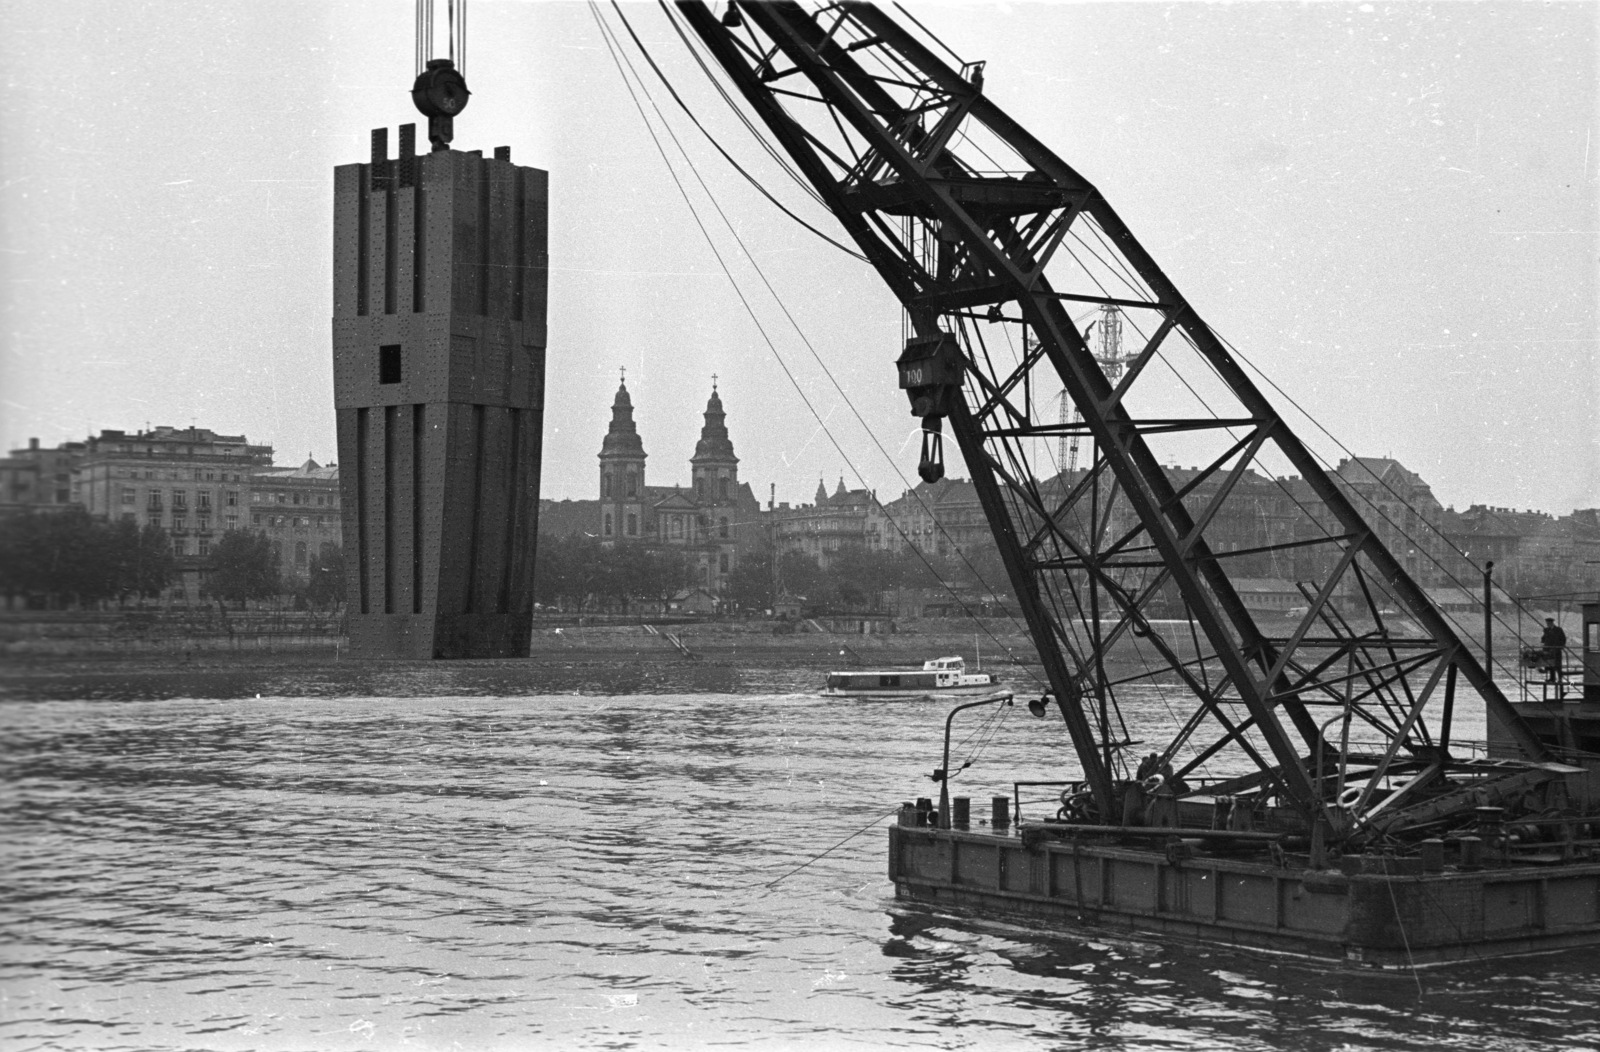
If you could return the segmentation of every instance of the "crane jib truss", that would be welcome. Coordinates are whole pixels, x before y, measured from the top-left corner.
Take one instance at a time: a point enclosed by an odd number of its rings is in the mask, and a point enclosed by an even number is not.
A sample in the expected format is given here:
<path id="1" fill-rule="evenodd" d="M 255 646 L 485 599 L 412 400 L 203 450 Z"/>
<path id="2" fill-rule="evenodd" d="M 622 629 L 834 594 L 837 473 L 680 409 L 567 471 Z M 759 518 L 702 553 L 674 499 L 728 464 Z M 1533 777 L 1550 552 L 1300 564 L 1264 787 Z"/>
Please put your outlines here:
<path id="1" fill-rule="evenodd" d="M 1242 749 L 1258 770 L 1220 787 L 1266 787 L 1308 823 L 1323 819 L 1337 836 L 1395 821 L 1407 793 L 1450 769 L 1450 720 L 1458 684 L 1472 690 L 1530 760 L 1546 758 L 1545 748 L 1355 504 L 1346 486 L 1325 471 L 1092 184 L 1029 134 L 982 92 L 982 63 L 952 67 L 879 8 L 855 1 L 819 7 L 735 0 L 721 20 L 700 0 L 679 0 L 679 12 L 904 306 L 916 341 L 955 340 L 965 373 L 958 395 L 930 416 L 948 417 L 1102 821 L 1116 821 L 1117 767 L 1131 741 L 1113 720 L 1112 647 L 1135 640 L 1194 695 L 1196 707 L 1157 758 L 1172 761 L 1182 745 L 1195 754 L 1179 776 L 1226 748 Z M 1269 538 L 1244 550 L 1215 549 L 1207 540 L 1240 490 L 1274 476 L 1262 463 L 1269 454 L 1298 471 L 1300 499 L 1315 503 L 1320 535 Z M 1256 558 L 1311 558 L 1316 571 L 1298 582 L 1305 603 L 1284 632 L 1269 633 L 1242 599 L 1231 566 Z M 1139 416 L 1137 404 L 1158 360 L 1181 348 L 1229 401 L 1221 414 Z M 1112 381 L 1067 312 L 1069 302 L 1113 306 L 1148 322 Z M 1026 448 L 1068 431 L 1093 437 L 1093 465 L 1046 479 L 1030 465 Z M 1226 438 L 1226 450 L 1186 479 L 1164 467 L 1151 442 L 1177 433 Z M 1379 738 L 1364 758 L 1325 737 L 1310 709 L 1328 704 L 1374 728 Z M 1064 425 L 1009 397 L 1042 369 L 1072 398 L 1076 420 Z M 1008 364 L 991 354 L 980 327 L 986 324 L 1022 325 L 1024 354 Z M 1336 755 L 1344 767 L 1365 762 L 1341 807 L 1332 807 L 1325 772 Z M 1150 604 L 1174 594 L 1186 613 L 1179 628 L 1152 623 Z M 1443 722 L 1434 735 L 1423 711 L 1442 696 Z M 1399 793 L 1391 779 L 1403 769 L 1415 775 Z M 1202 746 L 1196 736 L 1204 725 L 1219 732 Z"/>

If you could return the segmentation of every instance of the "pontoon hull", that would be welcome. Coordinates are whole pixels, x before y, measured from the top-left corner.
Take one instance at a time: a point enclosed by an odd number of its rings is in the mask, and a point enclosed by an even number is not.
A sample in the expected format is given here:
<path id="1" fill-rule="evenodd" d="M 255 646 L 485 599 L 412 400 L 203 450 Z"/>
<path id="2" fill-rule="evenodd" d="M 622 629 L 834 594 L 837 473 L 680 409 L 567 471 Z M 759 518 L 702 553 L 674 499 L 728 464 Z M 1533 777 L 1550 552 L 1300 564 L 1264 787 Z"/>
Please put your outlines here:
<path id="1" fill-rule="evenodd" d="M 1600 863 L 1570 863 L 1408 875 L 1359 872 L 1360 859 L 1344 863 L 1358 872 L 1320 871 L 1205 855 L 1172 861 L 1163 849 L 1079 841 L 1026 843 L 1016 835 L 897 826 L 890 828 L 890 873 L 898 898 L 949 908 L 1024 917 L 1064 930 L 1092 926 L 1390 968 L 1400 968 L 1556 950 L 1600 943 Z"/>

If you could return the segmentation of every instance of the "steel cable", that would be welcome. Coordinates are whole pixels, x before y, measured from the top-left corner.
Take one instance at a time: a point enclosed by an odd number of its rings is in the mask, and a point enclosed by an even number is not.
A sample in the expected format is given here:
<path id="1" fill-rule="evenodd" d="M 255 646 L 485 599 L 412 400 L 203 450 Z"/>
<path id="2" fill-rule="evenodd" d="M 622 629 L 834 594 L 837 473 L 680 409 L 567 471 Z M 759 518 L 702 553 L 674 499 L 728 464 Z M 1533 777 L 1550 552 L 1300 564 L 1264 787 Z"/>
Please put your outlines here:
<path id="1" fill-rule="evenodd" d="M 832 372 L 821 358 L 815 348 L 761 268 L 755 261 L 755 257 L 744 243 L 742 238 L 729 219 L 714 195 L 705 184 L 697 168 L 680 142 L 646 88 L 635 70 L 634 77 L 639 82 L 641 90 L 650 101 L 666 131 L 708 198 L 741 249 L 774 300 L 778 305 L 788 321 L 843 401 L 884 458 L 899 477 L 902 483 L 906 486 L 908 491 L 928 515 L 937 523 L 937 519 L 922 497 L 905 477 L 894 460 L 862 417 Z M 1021 662 L 1017 660 L 1015 652 L 1001 640 L 973 613 L 971 609 L 926 557 L 892 515 L 880 505 L 879 507 L 885 518 L 907 544 L 913 553 L 924 565 L 930 573 L 958 604 L 971 621 L 984 631 L 986 635 L 1012 659 L 1014 665 L 1025 669 L 1026 673 L 1043 687 L 1048 685 Z M 865 478 L 842 449 L 838 442 L 821 417 L 811 405 L 808 399 L 806 404 L 818 421 L 819 425 L 828 436 L 830 441 L 858 480 L 865 488 L 866 484 Z M 977 581 L 990 591 L 992 597 L 999 603 L 999 597 L 994 590 L 971 563 L 940 523 L 940 531 L 952 542 L 952 546 L 962 561 L 973 574 Z M 612 0 L 612 5 L 637 46 L 638 46 L 657 73 L 665 81 L 659 69 L 650 58 L 638 36 L 633 31 L 625 16 L 617 6 L 616 1 Z M 775 356 L 779 355 L 776 348 L 763 329 L 762 332 L 763 338 L 766 339 Z M 785 370 L 798 392 L 799 386 L 785 366 Z M 1007 612 L 1007 616 L 1015 625 L 1017 622 L 1015 616 Z M 734 282 L 731 273 L 727 272 L 730 282 Z M 740 296 L 742 302 L 746 302 L 741 291 Z M 628 62 L 629 69 L 632 70 L 632 63 Z M 750 310 L 747 301 L 745 309 Z M 719 264 L 722 258 L 718 253 Z M 627 62 L 625 54 L 622 61 Z M 752 320 L 755 314 L 751 310 Z M 685 195 L 686 203 L 689 198 Z M 664 150 L 662 155 L 665 161 Z"/>
<path id="2" fill-rule="evenodd" d="M 687 192 L 671 163 L 666 152 L 649 121 L 642 104 L 634 93 L 632 84 L 623 70 L 624 62 L 631 70 L 631 63 L 627 62 L 626 56 L 622 54 L 620 41 L 615 41 L 609 27 L 605 24 L 598 7 L 594 0 L 590 0 L 589 6 L 593 15 L 601 29 L 603 37 L 627 89 L 646 125 L 648 131 L 684 200 L 719 264 L 752 321 L 792 385 L 800 396 L 803 402 L 816 420 L 819 426 L 849 468 L 853 475 L 865 486 L 865 480 L 850 458 L 844 451 L 821 415 L 805 394 L 797 379 L 784 361 L 774 342 L 760 322 L 751 305 L 733 276 L 729 267 L 718 250 L 705 225 L 691 201 Z M 953 587 L 949 585 L 920 551 L 912 544 L 912 550 L 924 564 L 929 571 L 940 583 L 963 610 L 966 615 L 986 633 L 997 646 L 1013 659 L 1014 665 L 1022 668 L 1037 682 L 1042 683 L 1035 674 L 1020 662 L 1016 660 L 1015 653 L 986 626 L 976 616 L 956 592 Z M 663 120 L 663 126 L 667 133 L 672 139 L 697 179 L 700 180 L 698 171 L 682 146 L 677 140 L 670 127 L 661 116 L 659 108 L 651 98 L 652 107 L 656 109 L 658 116 Z M 701 180 L 701 187 L 711 199 L 713 205 L 734 234 L 736 240 L 739 240 L 736 232 L 721 209 L 715 198 Z M 885 517 L 910 544 L 909 538 L 891 516 L 885 511 Z M 648 91 L 635 71 L 634 76 L 646 98 L 650 98 Z M 750 257 L 752 265 L 765 283 L 765 276 L 754 262 L 753 257 Z M 778 295 L 768 282 L 767 287 L 776 300 Z M 748 258 L 750 254 L 740 240 L 740 248 L 745 251 Z M 780 308 L 788 315 L 788 311 L 779 299 Z M 792 324 L 794 324 L 792 316 L 789 316 Z M 834 381 L 836 389 L 838 381 Z"/>

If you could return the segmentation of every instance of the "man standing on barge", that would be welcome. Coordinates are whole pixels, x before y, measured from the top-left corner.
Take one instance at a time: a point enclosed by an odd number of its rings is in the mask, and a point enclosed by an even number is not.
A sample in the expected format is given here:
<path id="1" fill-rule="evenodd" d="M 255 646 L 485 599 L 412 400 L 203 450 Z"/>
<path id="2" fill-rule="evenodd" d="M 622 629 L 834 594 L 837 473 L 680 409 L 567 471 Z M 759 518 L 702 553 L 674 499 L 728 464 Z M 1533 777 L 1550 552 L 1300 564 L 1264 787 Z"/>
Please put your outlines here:
<path id="1" fill-rule="evenodd" d="M 1541 637 L 1541 644 L 1544 649 L 1544 663 L 1547 673 L 1547 682 L 1561 683 L 1564 651 L 1567 640 L 1565 632 L 1556 622 L 1554 618 L 1546 618 L 1546 626 Z"/>

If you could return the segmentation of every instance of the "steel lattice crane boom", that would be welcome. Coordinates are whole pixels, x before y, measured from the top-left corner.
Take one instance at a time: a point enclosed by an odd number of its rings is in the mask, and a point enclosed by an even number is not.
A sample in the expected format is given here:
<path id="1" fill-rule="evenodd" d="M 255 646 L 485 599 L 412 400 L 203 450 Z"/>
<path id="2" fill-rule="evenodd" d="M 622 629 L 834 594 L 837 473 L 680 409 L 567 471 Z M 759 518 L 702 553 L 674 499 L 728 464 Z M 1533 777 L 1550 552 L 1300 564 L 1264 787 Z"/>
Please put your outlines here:
<path id="1" fill-rule="evenodd" d="M 1529 758 L 1546 750 L 1335 478 L 1331 477 L 1094 185 L 1025 130 L 983 92 L 983 63 L 948 63 L 927 44 L 871 4 L 734 3 L 721 21 L 704 2 L 684 0 L 677 9 L 903 305 L 913 331 L 899 362 L 901 384 L 930 434 L 948 420 L 985 512 L 1085 778 L 1097 821 L 1116 820 L 1118 775 L 1132 772 L 1118 705 L 1133 687 L 1109 659 L 1117 646 L 1138 646 L 1164 678 L 1186 686 L 1192 705 L 1165 733 L 1158 758 L 1192 771 L 1225 753 L 1240 755 L 1249 771 L 1210 791 L 1250 792 L 1346 839 L 1407 829 L 1407 808 L 1427 797 L 1429 808 L 1468 765 L 1451 754 L 1450 722 L 1459 691 L 1471 690 Z M 1314 527 L 1240 550 L 1211 543 L 1246 492 L 1277 486 Z M 1260 624 L 1235 587 L 1254 560 L 1294 556 L 1305 606 L 1293 619 Z M 1052 436 L 1092 439 L 1093 460 L 1071 486 L 1050 489 L 1029 457 Z M 1076 420 L 1040 420 L 1024 391 L 1065 388 Z M 1174 441 L 1207 454 L 1193 475 L 1177 478 L 1161 466 Z M 1009 362 L 990 352 L 1001 326 L 1022 326 L 1024 354 Z M 1068 306 L 1100 308 L 1100 354 L 1073 323 Z M 1157 625 L 1149 612 L 1158 602 L 1177 606 L 1188 616 Z M 1338 756 L 1345 799 L 1335 808 L 1328 764 Z M 1320 706 L 1344 721 L 1338 741 L 1323 737 L 1334 721 L 1312 715 Z M 1384 790 L 1404 770 L 1406 789 Z M 1397 631 L 1395 609 L 1415 628 Z"/>

